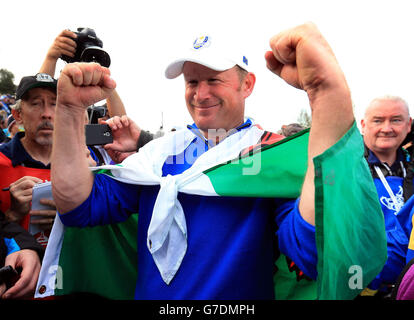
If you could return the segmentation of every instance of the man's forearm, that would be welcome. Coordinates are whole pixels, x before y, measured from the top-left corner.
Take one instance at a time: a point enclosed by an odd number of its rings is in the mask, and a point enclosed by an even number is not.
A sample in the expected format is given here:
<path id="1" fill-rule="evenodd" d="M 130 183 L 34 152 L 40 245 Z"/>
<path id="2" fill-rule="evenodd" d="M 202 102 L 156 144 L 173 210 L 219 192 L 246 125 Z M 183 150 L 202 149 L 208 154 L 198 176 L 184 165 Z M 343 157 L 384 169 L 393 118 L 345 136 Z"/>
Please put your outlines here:
<path id="1" fill-rule="evenodd" d="M 334 89 L 327 90 L 327 92 L 320 92 L 314 97 L 310 99 L 312 111 L 312 125 L 309 136 L 308 157 L 308 168 L 303 185 L 299 209 L 304 220 L 315 226 L 315 202 L 314 171 L 313 158 L 321 154 L 336 143 L 349 130 L 353 123 L 354 119 L 352 108 L 352 103 L 349 90 L 345 82 Z"/>
<path id="2" fill-rule="evenodd" d="M 315 224 L 315 203 L 314 170 L 313 159 L 335 144 L 347 131 L 351 126 L 354 120 L 350 92 L 344 75 L 337 61 L 331 48 L 318 29 L 313 23 L 307 23 L 282 32 L 271 38 L 270 43 L 271 51 L 266 52 L 265 57 L 268 68 L 291 85 L 306 91 L 312 111 L 312 124 L 309 135 L 308 154 L 308 168 L 303 185 L 299 207 L 301 214 L 305 221 L 313 225 Z"/>
<path id="3" fill-rule="evenodd" d="M 84 130 L 84 113 L 76 109 L 77 114 L 73 109 L 58 105 L 56 110 L 54 130 L 54 136 L 52 156 L 51 174 L 53 195 L 57 208 L 60 213 L 65 213 L 79 206 L 89 195 L 92 188 L 93 180 L 93 176 L 89 169 L 86 154 L 86 150 Z"/>
<path id="4" fill-rule="evenodd" d="M 115 81 L 110 78 L 110 71 L 96 63 L 72 63 L 65 66 L 59 77 L 54 125 L 54 135 L 51 168 L 52 190 L 57 210 L 61 213 L 65 213 L 75 208 L 85 201 L 91 192 L 94 178 L 88 167 L 87 151 L 85 141 L 85 111 L 88 106 L 107 98 L 116 86 Z"/>
<path id="5" fill-rule="evenodd" d="M 126 114 L 126 110 L 122 101 L 119 95 L 116 90 L 113 90 L 113 91 L 109 97 L 107 98 L 107 102 L 108 112 L 111 118 L 112 117 L 117 116 L 121 117 L 121 116 Z"/>
<path id="6" fill-rule="evenodd" d="M 52 57 L 46 57 L 39 71 L 39 73 L 44 73 L 48 74 L 54 78 L 56 66 L 57 62 L 57 59 Z"/>

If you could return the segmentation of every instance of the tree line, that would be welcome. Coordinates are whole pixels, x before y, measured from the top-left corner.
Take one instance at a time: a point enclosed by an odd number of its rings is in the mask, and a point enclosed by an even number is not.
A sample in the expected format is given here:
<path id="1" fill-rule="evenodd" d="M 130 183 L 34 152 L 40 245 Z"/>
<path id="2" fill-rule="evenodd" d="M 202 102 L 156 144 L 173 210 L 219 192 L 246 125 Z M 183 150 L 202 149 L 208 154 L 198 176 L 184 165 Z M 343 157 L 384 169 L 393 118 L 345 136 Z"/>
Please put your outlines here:
<path id="1" fill-rule="evenodd" d="M 10 71 L 6 69 L 0 69 L 0 94 L 15 94 L 17 86 L 14 83 L 14 78 L 15 78 L 14 74 Z"/>

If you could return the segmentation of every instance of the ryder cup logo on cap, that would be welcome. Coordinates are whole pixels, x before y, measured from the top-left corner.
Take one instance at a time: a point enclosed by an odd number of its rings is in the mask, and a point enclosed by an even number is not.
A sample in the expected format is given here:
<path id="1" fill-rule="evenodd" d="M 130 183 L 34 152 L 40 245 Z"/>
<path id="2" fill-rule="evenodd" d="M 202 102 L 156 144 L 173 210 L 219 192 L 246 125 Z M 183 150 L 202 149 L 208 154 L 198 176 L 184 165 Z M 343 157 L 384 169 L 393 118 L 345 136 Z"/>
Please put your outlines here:
<path id="1" fill-rule="evenodd" d="M 54 79 L 48 74 L 42 73 L 38 73 L 36 76 L 36 81 L 41 82 L 54 82 Z"/>
<path id="2" fill-rule="evenodd" d="M 185 62 L 191 62 L 199 64 L 216 71 L 225 71 L 237 65 L 246 71 L 250 71 L 248 67 L 248 60 L 244 54 L 243 51 L 238 48 L 239 43 L 232 37 L 214 37 L 205 34 L 196 38 L 197 39 L 191 41 L 191 48 L 182 54 L 180 58 L 170 63 L 166 69 L 165 74 L 168 79 L 172 79 L 181 75 L 183 68 Z"/>
<path id="3" fill-rule="evenodd" d="M 210 40 L 209 42 L 210 37 L 208 36 L 201 36 L 203 37 L 199 37 L 194 41 L 193 46 L 193 48 L 197 50 L 203 48 L 208 47 L 210 44 Z"/>

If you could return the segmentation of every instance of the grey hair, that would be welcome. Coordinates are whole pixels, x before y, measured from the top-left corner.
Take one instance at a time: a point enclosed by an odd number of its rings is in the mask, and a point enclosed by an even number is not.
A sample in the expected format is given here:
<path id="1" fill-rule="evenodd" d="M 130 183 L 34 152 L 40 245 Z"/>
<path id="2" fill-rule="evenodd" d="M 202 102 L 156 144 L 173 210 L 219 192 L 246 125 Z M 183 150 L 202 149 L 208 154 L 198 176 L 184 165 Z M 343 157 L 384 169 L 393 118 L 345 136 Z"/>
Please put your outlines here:
<path id="1" fill-rule="evenodd" d="M 402 98 L 398 96 L 390 95 L 385 95 L 378 97 L 372 100 L 370 104 L 375 101 L 380 100 L 384 100 L 397 101 L 402 102 L 408 109 L 408 103 Z"/>
<path id="2" fill-rule="evenodd" d="M 373 99 L 369 104 L 365 111 L 365 115 L 366 115 L 366 111 L 370 108 L 373 103 L 377 101 L 390 101 L 399 102 L 403 104 L 406 109 L 408 116 L 410 116 L 409 111 L 409 107 L 407 102 L 402 98 L 401 97 L 387 94 Z"/>
<path id="3" fill-rule="evenodd" d="M 11 108 L 12 109 L 18 111 L 20 111 L 21 107 L 21 99 L 17 100 L 15 104 L 10 106 Z"/>

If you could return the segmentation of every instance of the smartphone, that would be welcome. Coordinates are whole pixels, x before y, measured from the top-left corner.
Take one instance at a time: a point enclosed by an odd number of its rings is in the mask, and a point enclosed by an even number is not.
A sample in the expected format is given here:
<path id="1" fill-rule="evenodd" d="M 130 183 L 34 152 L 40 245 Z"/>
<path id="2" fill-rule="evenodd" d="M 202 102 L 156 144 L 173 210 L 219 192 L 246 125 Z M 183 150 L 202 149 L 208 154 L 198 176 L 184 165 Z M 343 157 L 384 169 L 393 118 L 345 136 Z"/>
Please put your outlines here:
<path id="1" fill-rule="evenodd" d="M 110 128 L 107 124 L 86 124 L 85 127 L 86 144 L 87 146 L 98 145 L 104 145 L 113 142 L 113 138 L 111 129 Z"/>

